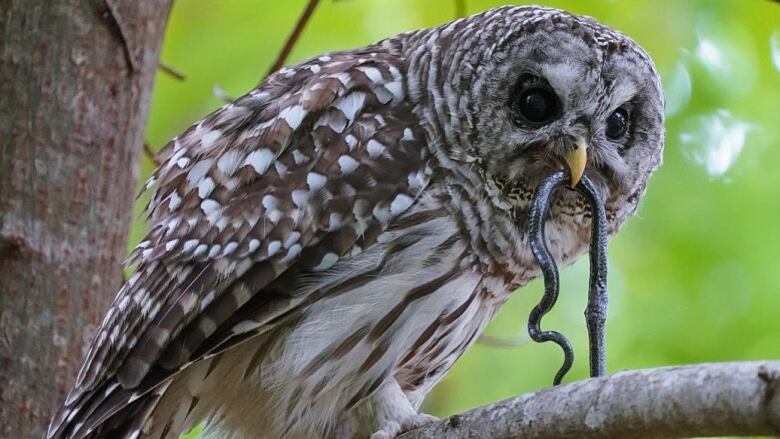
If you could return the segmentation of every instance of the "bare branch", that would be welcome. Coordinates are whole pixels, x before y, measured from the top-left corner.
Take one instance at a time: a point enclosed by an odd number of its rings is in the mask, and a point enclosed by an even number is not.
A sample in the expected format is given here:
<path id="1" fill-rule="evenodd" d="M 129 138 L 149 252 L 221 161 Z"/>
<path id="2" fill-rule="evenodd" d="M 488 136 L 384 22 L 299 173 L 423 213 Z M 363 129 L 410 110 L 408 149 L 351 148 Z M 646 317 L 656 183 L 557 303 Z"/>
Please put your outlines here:
<path id="1" fill-rule="evenodd" d="M 144 154 L 149 160 L 153 162 L 156 167 L 159 167 L 161 163 L 157 156 L 155 152 L 153 151 L 152 150 L 147 141 L 146 140 L 143 144 L 143 150 Z"/>
<path id="2" fill-rule="evenodd" d="M 212 94 L 226 104 L 232 103 L 236 99 L 229 95 L 219 84 L 215 84 L 212 88 Z"/>
<path id="3" fill-rule="evenodd" d="M 319 2 L 319 0 L 309 0 L 291 33 L 286 41 L 277 58 L 267 73 L 266 77 L 282 67 L 285 63 L 305 27 Z"/>
<path id="4" fill-rule="evenodd" d="M 180 81 L 184 81 L 186 79 L 186 75 L 177 69 L 163 62 L 158 62 L 158 69 L 163 72 L 167 74 L 173 78 Z"/>
<path id="5" fill-rule="evenodd" d="M 133 49 L 131 48 L 130 41 L 125 24 L 112 0 L 104 0 L 105 5 L 111 18 L 121 42 L 127 60 L 129 65 L 129 69 L 130 73 L 135 72 L 138 68 Z"/>
<path id="6" fill-rule="evenodd" d="M 780 361 L 706 364 L 620 372 L 606 377 L 589 379 L 548 389 L 478 408 L 402 435 L 398 439 L 469 438 L 531 439 L 536 438 L 656 438 L 747 435 L 780 435 Z"/>
<path id="7" fill-rule="evenodd" d="M 526 344 L 530 339 L 526 334 L 522 334 L 512 337 L 499 337 L 486 334 L 481 334 L 476 342 L 479 344 L 492 347 L 507 348 L 515 348 Z"/>
<path id="8" fill-rule="evenodd" d="M 466 13 L 466 0 L 454 0 L 455 18 L 460 18 L 465 17 Z"/>

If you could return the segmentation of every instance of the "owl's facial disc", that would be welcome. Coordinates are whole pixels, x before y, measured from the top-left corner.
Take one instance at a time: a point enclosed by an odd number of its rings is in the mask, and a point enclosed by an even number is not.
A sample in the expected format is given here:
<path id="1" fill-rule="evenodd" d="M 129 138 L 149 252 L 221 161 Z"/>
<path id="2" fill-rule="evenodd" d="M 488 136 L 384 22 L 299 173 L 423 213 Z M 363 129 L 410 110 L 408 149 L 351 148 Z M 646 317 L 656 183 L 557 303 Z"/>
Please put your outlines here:
<path id="1" fill-rule="evenodd" d="M 521 210 L 528 206 L 528 200 L 543 179 L 556 169 L 569 169 L 574 185 L 586 174 L 601 194 L 614 229 L 635 210 L 650 175 L 659 165 L 663 148 L 663 100 L 658 76 L 648 55 L 628 38 L 590 21 L 584 27 L 578 26 L 552 25 L 548 28 L 537 27 L 531 32 L 518 31 L 503 42 L 479 68 L 480 76 L 474 80 L 473 127 L 468 146 L 477 155 L 485 173 L 500 190 L 501 201 Z M 574 192 L 562 191 L 559 197 L 559 204 L 574 207 L 581 204 Z M 561 14 L 560 20 L 580 20 Z M 613 43 L 601 44 L 602 37 Z"/>

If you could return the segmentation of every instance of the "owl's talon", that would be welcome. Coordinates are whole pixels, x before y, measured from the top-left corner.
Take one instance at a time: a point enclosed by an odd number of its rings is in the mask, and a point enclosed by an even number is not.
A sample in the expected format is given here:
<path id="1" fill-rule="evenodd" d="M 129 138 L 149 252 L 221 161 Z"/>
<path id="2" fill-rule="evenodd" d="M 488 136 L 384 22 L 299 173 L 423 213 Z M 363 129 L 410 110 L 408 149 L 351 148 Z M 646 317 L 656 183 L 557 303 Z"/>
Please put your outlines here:
<path id="1" fill-rule="evenodd" d="M 401 425 L 397 422 L 388 422 L 383 426 L 381 430 L 373 433 L 370 437 L 370 439 L 392 439 L 401 433 Z"/>
<path id="2" fill-rule="evenodd" d="M 415 429 L 420 428 L 440 420 L 435 416 L 423 413 L 417 413 L 411 420 L 404 424 L 403 428 L 403 432 L 410 431 Z"/>
<path id="3" fill-rule="evenodd" d="M 418 413 L 405 419 L 402 425 L 397 422 L 390 422 L 384 425 L 382 429 L 372 434 L 370 439 L 392 439 L 401 434 L 410 431 L 423 427 L 439 420 L 436 416 L 423 413 Z"/>

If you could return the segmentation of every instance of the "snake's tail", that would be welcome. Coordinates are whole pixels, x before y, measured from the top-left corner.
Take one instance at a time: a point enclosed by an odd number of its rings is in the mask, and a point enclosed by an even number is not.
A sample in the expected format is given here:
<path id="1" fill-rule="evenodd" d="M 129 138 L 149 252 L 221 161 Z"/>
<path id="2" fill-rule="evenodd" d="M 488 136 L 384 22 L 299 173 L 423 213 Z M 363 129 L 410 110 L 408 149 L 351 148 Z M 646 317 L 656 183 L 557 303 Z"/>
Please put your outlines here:
<path id="1" fill-rule="evenodd" d="M 577 187 L 577 191 L 587 199 L 590 205 L 592 216 L 590 255 L 590 274 L 588 302 L 585 314 L 589 336 L 590 372 L 592 377 L 603 376 L 606 372 L 605 324 L 608 298 L 607 293 L 607 223 L 605 209 L 595 185 L 589 178 L 583 177 Z"/>

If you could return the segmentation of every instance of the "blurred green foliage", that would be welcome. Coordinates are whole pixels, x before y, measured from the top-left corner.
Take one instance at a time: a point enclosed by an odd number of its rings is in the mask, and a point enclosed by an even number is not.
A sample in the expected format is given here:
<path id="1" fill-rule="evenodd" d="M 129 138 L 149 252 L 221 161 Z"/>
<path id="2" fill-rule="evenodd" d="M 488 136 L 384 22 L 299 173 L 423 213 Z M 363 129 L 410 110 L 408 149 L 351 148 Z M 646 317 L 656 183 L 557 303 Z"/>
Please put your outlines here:
<path id="1" fill-rule="evenodd" d="M 608 326 L 609 369 L 616 370 L 702 362 L 780 358 L 780 215 L 780 5 L 765 0 L 537 0 L 542 4 L 592 16 L 628 34 L 649 51 L 663 76 L 667 97 L 667 139 L 664 165 L 654 177 L 639 213 L 610 244 L 610 302 Z M 163 62 L 187 74 L 183 82 L 161 72 L 157 77 L 147 135 L 150 146 L 156 148 L 223 103 L 212 93 L 215 86 L 236 97 L 257 85 L 272 62 L 304 5 L 304 0 L 278 2 L 251 0 L 180 0 L 175 3 L 161 56 Z M 557 346 L 529 344 L 507 349 L 479 344 L 466 354 L 426 401 L 426 411 L 442 416 L 549 385 L 562 357 Z M 399 32 L 441 24 L 453 18 L 455 8 L 453 0 L 323 0 L 290 59 L 292 63 L 323 52 L 360 46 Z M 545 321 L 545 327 L 558 329 L 570 337 L 579 354 L 570 380 L 587 377 L 586 331 L 582 314 L 586 301 L 587 260 L 562 270 L 562 295 L 559 305 Z M 510 338 L 525 333 L 525 318 L 541 295 L 541 283 L 536 282 L 516 293 L 487 331 L 492 336 Z M 468 0 L 469 14 L 502 4 L 498 1 Z M 139 241 L 146 230 L 141 219 L 134 225 L 130 246 Z M 154 165 L 145 157 L 140 180 L 148 178 Z"/>

